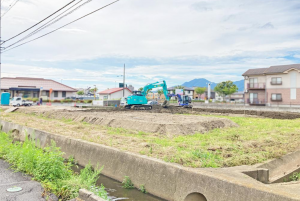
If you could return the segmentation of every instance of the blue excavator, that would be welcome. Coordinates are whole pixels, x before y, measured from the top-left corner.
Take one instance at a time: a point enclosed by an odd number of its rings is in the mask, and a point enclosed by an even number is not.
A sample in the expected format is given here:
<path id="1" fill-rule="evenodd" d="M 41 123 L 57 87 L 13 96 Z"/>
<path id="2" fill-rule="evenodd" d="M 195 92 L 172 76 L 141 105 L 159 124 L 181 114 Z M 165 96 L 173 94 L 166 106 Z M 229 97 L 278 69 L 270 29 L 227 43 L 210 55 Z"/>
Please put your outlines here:
<path id="1" fill-rule="evenodd" d="M 188 108 L 192 108 L 194 106 L 190 103 L 192 103 L 192 101 L 190 97 L 185 95 L 181 96 L 180 94 L 168 94 L 169 97 L 177 97 L 178 105 L 180 107 Z"/>
<path id="2" fill-rule="evenodd" d="M 169 99 L 170 99 L 168 95 L 167 85 L 165 81 L 161 81 L 163 82 L 156 82 L 145 86 L 142 91 L 133 91 L 133 94 L 127 98 L 127 104 L 125 107 L 126 109 L 143 110 L 150 110 L 152 109 L 152 105 L 147 105 L 148 101 L 146 97 L 149 90 L 153 89 L 154 88 L 162 87 L 165 98 L 166 99 L 162 105 L 163 107 L 167 107 L 169 104 Z"/>

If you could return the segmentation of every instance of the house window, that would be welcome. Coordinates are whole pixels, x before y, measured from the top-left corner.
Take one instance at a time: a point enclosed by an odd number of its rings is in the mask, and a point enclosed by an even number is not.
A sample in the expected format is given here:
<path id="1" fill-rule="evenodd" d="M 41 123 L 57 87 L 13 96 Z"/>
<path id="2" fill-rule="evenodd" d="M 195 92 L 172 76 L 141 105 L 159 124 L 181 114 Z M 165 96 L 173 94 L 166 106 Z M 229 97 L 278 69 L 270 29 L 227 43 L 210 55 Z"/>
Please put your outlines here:
<path id="1" fill-rule="evenodd" d="M 280 94 L 272 94 L 272 98 L 271 96 L 272 101 L 281 101 L 282 99 L 282 95 Z"/>
<path id="2" fill-rule="evenodd" d="M 271 84 L 274 85 L 281 85 L 282 83 L 282 78 L 280 77 L 276 77 L 272 78 Z"/>
<path id="3" fill-rule="evenodd" d="M 256 88 L 258 85 L 258 79 L 256 78 L 250 78 L 249 80 L 250 84 L 250 88 Z"/>
<path id="4" fill-rule="evenodd" d="M 58 91 L 54 91 L 54 97 L 57 98 L 58 96 Z"/>
<path id="5" fill-rule="evenodd" d="M 63 91 L 62 93 L 62 97 L 65 98 L 66 96 L 66 91 Z"/>
<path id="6" fill-rule="evenodd" d="M 33 98 L 37 98 L 38 97 L 37 92 L 33 92 Z"/>

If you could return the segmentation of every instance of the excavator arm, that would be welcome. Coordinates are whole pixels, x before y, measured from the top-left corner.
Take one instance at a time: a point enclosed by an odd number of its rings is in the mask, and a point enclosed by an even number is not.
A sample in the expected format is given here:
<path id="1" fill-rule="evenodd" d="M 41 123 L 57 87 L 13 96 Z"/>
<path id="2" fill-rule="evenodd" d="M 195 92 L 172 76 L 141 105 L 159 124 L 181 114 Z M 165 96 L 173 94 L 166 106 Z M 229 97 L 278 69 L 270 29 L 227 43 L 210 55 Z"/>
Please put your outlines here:
<path id="1" fill-rule="evenodd" d="M 165 97 L 167 101 L 169 101 L 168 90 L 167 91 L 167 86 L 165 81 L 161 81 L 163 82 L 157 82 L 150 84 L 146 85 L 143 89 L 141 93 L 143 96 L 147 96 L 147 92 L 152 89 L 155 88 L 161 87 L 163 88 L 163 92 Z"/>

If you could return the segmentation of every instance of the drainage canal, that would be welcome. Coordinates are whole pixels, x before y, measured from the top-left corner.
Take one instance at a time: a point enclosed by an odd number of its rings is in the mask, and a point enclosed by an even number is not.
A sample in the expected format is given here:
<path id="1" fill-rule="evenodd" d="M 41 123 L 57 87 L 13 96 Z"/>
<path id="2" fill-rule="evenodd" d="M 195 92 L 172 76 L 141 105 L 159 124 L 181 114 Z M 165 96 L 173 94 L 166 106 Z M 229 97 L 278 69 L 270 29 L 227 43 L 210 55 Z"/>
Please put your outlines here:
<path id="1" fill-rule="evenodd" d="M 162 201 L 166 201 L 166 200 L 156 197 L 147 193 L 143 193 L 137 189 L 125 189 L 122 187 L 122 183 L 119 182 L 103 175 L 102 174 L 97 182 L 98 187 L 99 186 L 104 185 L 109 195 L 108 195 L 110 200 L 113 201 Z M 79 172 L 83 168 L 79 166 L 77 167 L 79 168 L 74 167 L 72 168 L 74 172 Z"/>

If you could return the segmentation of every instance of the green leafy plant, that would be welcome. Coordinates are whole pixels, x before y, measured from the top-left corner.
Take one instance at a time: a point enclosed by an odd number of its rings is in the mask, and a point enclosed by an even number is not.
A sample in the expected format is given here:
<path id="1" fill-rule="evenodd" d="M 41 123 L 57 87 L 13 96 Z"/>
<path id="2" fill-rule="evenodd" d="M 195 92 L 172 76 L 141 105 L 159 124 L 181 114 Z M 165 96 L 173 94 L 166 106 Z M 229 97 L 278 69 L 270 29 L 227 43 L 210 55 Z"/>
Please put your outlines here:
<path id="1" fill-rule="evenodd" d="M 291 175 L 293 176 L 290 176 L 290 180 L 293 181 L 298 181 L 300 177 L 300 173 L 295 172 Z"/>
<path id="2" fill-rule="evenodd" d="M 74 174 L 71 168 L 74 161 L 71 157 L 66 163 L 60 150 L 53 141 L 51 145 L 43 149 L 35 147 L 35 141 L 31 140 L 27 137 L 23 143 L 17 142 L 14 143 L 8 134 L 2 132 L 0 135 L 0 158 L 4 159 L 12 165 L 11 167 L 16 171 L 21 171 L 32 176 L 34 180 L 41 182 L 46 192 L 51 192 L 58 196 L 62 200 L 69 200 L 78 197 L 78 193 L 79 189 L 84 188 L 93 192 L 103 198 L 107 200 L 107 194 L 103 186 L 99 187 L 94 187 L 102 169 L 97 167 L 94 172 L 90 164 L 81 170 L 80 174 Z"/>
<path id="3" fill-rule="evenodd" d="M 146 189 L 144 185 L 141 185 L 139 189 L 142 193 L 147 193 Z"/>
<path id="4" fill-rule="evenodd" d="M 222 95 L 224 99 L 226 97 L 224 96 L 230 95 L 238 91 L 238 87 L 231 81 L 224 81 L 226 82 L 222 82 L 218 84 L 217 85 L 214 89 L 214 91 L 218 93 L 221 97 Z"/>
<path id="5" fill-rule="evenodd" d="M 78 90 L 77 95 L 84 95 L 84 91 L 79 91 Z"/>
<path id="6" fill-rule="evenodd" d="M 128 176 L 125 176 L 125 177 L 122 183 L 123 184 L 122 187 L 126 189 L 133 189 L 134 187 L 134 185 L 131 180 Z"/>

